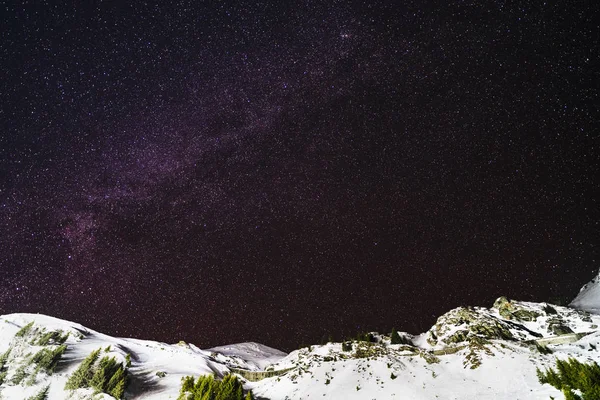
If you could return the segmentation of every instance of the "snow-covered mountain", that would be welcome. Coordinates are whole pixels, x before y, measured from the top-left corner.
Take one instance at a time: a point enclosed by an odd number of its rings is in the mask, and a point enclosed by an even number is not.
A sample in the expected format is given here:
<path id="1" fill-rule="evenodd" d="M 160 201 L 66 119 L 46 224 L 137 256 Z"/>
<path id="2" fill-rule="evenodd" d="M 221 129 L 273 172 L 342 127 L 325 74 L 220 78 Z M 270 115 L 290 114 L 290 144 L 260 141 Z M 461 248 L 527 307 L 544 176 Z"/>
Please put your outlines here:
<path id="1" fill-rule="evenodd" d="M 583 287 L 578 295 L 571 304 L 570 306 L 578 309 L 583 310 L 596 314 L 600 314 L 600 270 L 598 275 L 591 281 Z"/>
<path id="2" fill-rule="evenodd" d="M 206 350 L 213 353 L 214 357 L 218 360 L 224 362 L 228 362 L 228 365 L 234 365 L 236 360 L 243 360 L 246 364 L 246 368 L 252 366 L 251 370 L 262 370 L 284 358 L 287 354 L 281 351 L 258 343 L 250 342 L 216 347 Z M 224 358 L 229 356 L 230 359 Z"/>
<path id="3" fill-rule="evenodd" d="M 86 388 L 67 389 L 82 373 L 82 367 L 96 350 L 96 358 L 87 363 L 98 371 L 102 365 L 114 375 L 121 368 L 129 378 L 123 397 L 129 399 L 178 399 L 183 377 L 212 374 L 218 379 L 231 372 L 239 376 L 245 389 L 259 399 L 406 399 L 537 399 L 562 398 L 562 393 L 547 384 L 539 384 L 535 368 L 554 367 L 556 359 L 576 358 L 582 362 L 600 361 L 600 354 L 596 349 L 600 344 L 600 316 L 580 310 L 541 303 L 511 301 L 501 296 L 491 308 L 461 306 L 442 315 L 428 331 L 418 336 L 401 333 L 393 345 L 391 336 L 374 332 L 366 338 L 303 348 L 287 354 L 257 343 L 242 343 L 203 350 L 187 343 L 172 344 L 107 336 L 78 324 L 38 314 L 13 314 L 0 316 L 0 399 L 111 399 L 119 396 L 118 382 L 95 373 L 93 379 L 106 379 L 103 391 Z"/>
<path id="4" fill-rule="evenodd" d="M 204 351 L 191 344 L 182 343 L 172 344 L 133 339 L 114 338 L 92 330 L 78 324 L 39 314 L 11 314 L 0 317 L 0 354 L 5 354 L 6 360 L 0 374 L 0 383 L 0 398 L 22 400 L 35 395 L 49 384 L 48 399 L 55 400 L 70 398 L 92 399 L 93 389 L 79 389 L 72 392 L 64 389 L 66 382 L 83 360 L 95 350 L 101 349 L 101 357 L 112 357 L 125 366 L 130 359 L 130 365 L 127 369 L 130 381 L 125 398 L 156 399 L 175 399 L 178 395 L 182 377 L 192 375 L 214 374 L 220 376 L 228 372 L 228 364 L 250 370 L 259 368 L 252 360 L 246 360 L 233 356 L 220 356 L 218 361 L 210 351 Z M 42 344 L 41 339 L 56 331 L 55 337 L 67 338 L 63 343 L 67 347 L 52 373 L 40 369 L 32 359 L 39 352 L 45 349 L 52 351 L 60 347 L 61 339 Z M 108 394 L 94 396 L 94 399 L 113 399 Z M 18 381 L 19 370 L 24 370 L 25 376 Z"/>

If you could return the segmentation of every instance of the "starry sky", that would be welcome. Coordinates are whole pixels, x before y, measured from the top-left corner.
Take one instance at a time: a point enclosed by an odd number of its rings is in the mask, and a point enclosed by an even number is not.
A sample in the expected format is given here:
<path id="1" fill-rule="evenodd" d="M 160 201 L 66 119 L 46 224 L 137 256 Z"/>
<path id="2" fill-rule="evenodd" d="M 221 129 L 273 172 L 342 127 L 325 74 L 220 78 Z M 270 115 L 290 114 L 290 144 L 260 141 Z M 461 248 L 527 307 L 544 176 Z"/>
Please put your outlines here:
<path id="1" fill-rule="evenodd" d="M 570 298 L 598 271 L 600 214 L 596 189 L 600 186 L 598 126 L 599 48 L 598 6 L 594 2 L 534 1 L 289 1 L 55 2 L 41 1 L 0 2 L 0 248 L 0 313 L 37 312 L 72 320 L 108 334 L 175 342 L 182 339 L 202 347 L 253 340 L 288 351 L 331 335 L 339 339 L 366 330 L 422 332 L 441 314 L 460 305 L 490 305 L 497 296 L 539 301 Z"/>

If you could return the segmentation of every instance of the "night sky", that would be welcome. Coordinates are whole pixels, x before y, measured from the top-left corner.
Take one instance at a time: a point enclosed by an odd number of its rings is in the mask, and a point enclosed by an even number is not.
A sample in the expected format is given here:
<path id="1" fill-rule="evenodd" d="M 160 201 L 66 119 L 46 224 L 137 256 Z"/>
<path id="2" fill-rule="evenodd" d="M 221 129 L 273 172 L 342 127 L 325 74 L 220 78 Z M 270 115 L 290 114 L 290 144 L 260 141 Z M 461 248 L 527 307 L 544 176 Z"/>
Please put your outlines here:
<path id="1" fill-rule="evenodd" d="M 287 351 L 330 335 L 337 339 L 366 330 L 423 332 L 444 312 L 461 305 L 490 305 L 497 296 L 539 301 L 572 297 L 599 270 L 600 220 L 597 190 L 600 185 L 598 109 L 600 84 L 598 6 L 595 2 L 453 1 L 442 5 L 423 1 L 352 1 L 290 1 L 56 2 L 40 1 L 0 2 L 0 313 L 37 312 L 72 320 L 108 334 L 173 342 L 184 340 L 202 347 L 253 340 Z"/>

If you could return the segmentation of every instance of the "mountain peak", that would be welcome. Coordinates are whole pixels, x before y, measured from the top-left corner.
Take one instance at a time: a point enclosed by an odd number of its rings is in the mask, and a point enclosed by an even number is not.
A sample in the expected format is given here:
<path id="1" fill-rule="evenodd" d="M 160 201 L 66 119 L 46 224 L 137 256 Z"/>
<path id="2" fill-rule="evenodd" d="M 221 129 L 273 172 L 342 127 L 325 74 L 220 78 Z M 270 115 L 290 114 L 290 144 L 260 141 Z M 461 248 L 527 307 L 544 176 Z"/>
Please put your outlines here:
<path id="1" fill-rule="evenodd" d="M 596 314 L 600 314 L 600 270 L 598 275 L 588 283 L 584 285 L 575 299 L 571 302 L 570 306 L 574 308 L 590 312 Z"/>

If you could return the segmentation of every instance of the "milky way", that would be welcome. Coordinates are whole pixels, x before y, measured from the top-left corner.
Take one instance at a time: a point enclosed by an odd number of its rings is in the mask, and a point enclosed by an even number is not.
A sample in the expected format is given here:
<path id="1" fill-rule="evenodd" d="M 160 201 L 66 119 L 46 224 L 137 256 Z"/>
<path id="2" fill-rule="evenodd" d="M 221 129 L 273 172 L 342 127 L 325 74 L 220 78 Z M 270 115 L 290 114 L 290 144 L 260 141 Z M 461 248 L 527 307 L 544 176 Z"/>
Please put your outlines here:
<path id="1" fill-rule="evenodd" d="M 531 2 L 454 2 L 442 6 L 416 2 L 367 2 L 361 6 L 337 2 L 222 2 L 206 5 L 181 1 L 164 4 L 50 6 L 46 4 L 1 6 L 5 25 L 0 33 L 0 313 L 39 312 L 76 321 L 113 335 L 142 337 L 172 342 L 182 339 L 203 346 L 252 340 L 289 350 L 331 335 L 337 339 L 364 330 L 405 330 L 416 333 L 428 328 L 439 314 L 459 305 L 488 305 L 500 294 L 524 300 L 559 300 L 571 297 L 598 269 L 598 126 L 598 25 L 592 22 L 599 7 Z"/>

